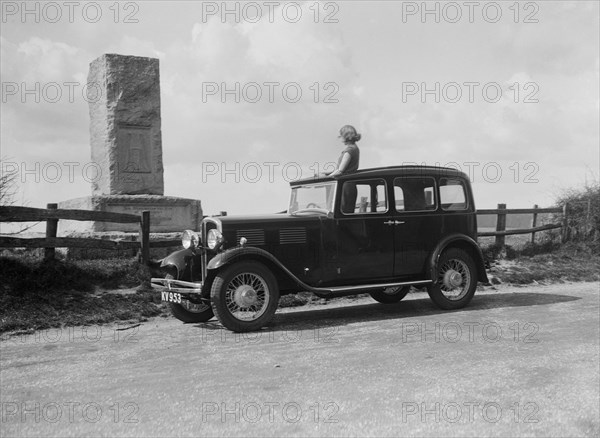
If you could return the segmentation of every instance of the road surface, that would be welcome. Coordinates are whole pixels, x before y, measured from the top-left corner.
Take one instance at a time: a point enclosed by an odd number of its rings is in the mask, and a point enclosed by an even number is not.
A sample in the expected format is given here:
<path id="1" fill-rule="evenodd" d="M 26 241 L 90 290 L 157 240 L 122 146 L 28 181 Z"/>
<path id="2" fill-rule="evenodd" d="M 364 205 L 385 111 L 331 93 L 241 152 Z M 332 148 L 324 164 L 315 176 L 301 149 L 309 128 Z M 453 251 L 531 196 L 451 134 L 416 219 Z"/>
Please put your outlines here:
<path id="1" fill-rule="evenodd" d="M 327 305 L 280 310 L 272 326 L 260 332 L 240 335 L 222 329 L 218 322 L 185 325 L 171 318 L 155 318 L 138 327 L 114 326 L 63 328 L 3 339 L 0 343 L 1 415 L 0 436 L 357 436 L 596 436 L 600 435 L 599 416 L 599 283 L 578 283 L 547 286 L 510 287 L 478 292 L 468 308 L 453 312 L 437 310 L 424 293 L 410 294 L 403 302 L 393 305 L 379 304 L 367 297 L 332 302 Z"/>

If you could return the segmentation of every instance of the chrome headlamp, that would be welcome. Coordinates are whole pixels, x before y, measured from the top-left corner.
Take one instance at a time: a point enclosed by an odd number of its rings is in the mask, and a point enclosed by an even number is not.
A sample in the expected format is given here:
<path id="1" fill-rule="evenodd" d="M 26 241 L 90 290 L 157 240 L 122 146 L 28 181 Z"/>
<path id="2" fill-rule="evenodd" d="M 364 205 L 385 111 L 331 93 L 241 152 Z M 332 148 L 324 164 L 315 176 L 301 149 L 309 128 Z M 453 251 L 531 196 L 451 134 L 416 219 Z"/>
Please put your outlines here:
<path id="1" fill-rule="evenodd" d="M 182 235 L 182 246 L 186 249 L 190 248 L 194 249 L 198 247 L 200 243 L 200 239 L 198 235 L 198 234 L 193 231 L 189 230 L 185 230 Z"/>
<path id="2" fill-rule="evenodd" d="M 212 229 L 208 231 L 207 236 L 207 241 L 206 243 L 209 249 L 214 250 L 218 250 L 221 245 L 222 245 L 224 240 L 222 234 L 216 229 Z"/>

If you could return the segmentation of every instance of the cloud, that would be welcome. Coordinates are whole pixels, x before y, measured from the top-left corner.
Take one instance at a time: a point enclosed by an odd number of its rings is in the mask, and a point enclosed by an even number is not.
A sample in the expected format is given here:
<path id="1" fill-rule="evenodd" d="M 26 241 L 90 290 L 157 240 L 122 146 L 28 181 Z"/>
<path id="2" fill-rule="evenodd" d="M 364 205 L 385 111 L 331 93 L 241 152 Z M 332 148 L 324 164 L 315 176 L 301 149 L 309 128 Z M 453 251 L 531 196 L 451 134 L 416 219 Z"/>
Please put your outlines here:
<path id="1" fill-rule="evenodd" d="M 334 139 L 338 128 L 347 122 L 341 120 L 333 126 L 314 126 L 326 123 L 333 110 L 340 114 L 351 112 L 348 108 L 355 105 L 357 98 L 355 91 L 357 75 L 350 62 L 351 57 L 338 28 L 331 26 L 317 26 L 309 19 L 292 24 L 284 20 L 269 21 L 266 17 L 256 23 L 223 23 L 219 16 L 213 16 L 206 22 L 193 24 L 188 42 L 169 51 L 170 56 L 163 65 L 162 81 L 166 84 L 170 99 L 164 106 L 165 126 L 172 126 L 177 132 L 176 149 L 181 152 L 181 157 L 207 159 L 226 159 L 233 152 L 237 158 L 286 159 L 297 160 L 308 155 L 319 157 L 321 144 L 307 141 L 307 130 L 321 131 L 330 130 L 326 137 Z M 260 150 L 246 147 L 249 142 L 268 145 Z M 194 144 L 205 144 L 208 139 L 213 147 L 195 149 Z M 309 4 L 304 4 L 303 14 L 308 15 Z"/>

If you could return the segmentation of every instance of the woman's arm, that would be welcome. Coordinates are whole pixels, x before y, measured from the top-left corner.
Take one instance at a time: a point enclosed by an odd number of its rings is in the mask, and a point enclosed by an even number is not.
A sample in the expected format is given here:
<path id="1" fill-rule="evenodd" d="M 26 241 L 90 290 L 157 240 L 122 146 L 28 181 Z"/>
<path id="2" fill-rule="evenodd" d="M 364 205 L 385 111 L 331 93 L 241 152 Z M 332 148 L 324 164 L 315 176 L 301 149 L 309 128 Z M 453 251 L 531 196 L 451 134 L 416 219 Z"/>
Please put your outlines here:
<path id="1" fill-rule="evenodd" d="M 349 164 L 351 158 L 349 153 L 345 152 L 342 158 L 339 168 L 332 172 L 327 176 L 336 176 L 342 174 L 345 170 Z"/>

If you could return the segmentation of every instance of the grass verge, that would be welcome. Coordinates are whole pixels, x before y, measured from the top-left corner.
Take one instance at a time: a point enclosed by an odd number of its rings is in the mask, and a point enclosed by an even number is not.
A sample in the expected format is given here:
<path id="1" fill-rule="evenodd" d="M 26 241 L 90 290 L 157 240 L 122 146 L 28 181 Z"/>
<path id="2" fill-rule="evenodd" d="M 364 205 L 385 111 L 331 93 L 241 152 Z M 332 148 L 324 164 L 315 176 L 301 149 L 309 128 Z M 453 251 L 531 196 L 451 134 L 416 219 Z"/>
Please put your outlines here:
<path id="1" fill-rule="evenodd" d="M 529 244 L 520 249 L 516 250 L 508 246 L 501 250 L 497 247 L 491 246 L 484 249 L 484 254 L 490 262 L 490 268 L 488 273 L 492 283 L 503 283 L 518 284 L 575 282 L 582 281 L 600 281 L 600 255 L 585 244 L 577 243 L 568 243 L 563 245 L 550 242 L 536 245 Z"/>
<path id="2" fill-rule="evenodd" d="M 142 321 L 152 316 L 167 314 L 167 307 L 161 303 L 157 294 L 149 291 L 147 285 L 150 275 L 149 269 L 134 260 L 121 259 L 66 261 L 58 260 L 46 262 L 39 258 L 28 256 L 14 257 L 8 256 L 0 258 L 0 332 L 20 330 L 25 331 L 63 326 L 100 324 L 118 321 Z"/>

